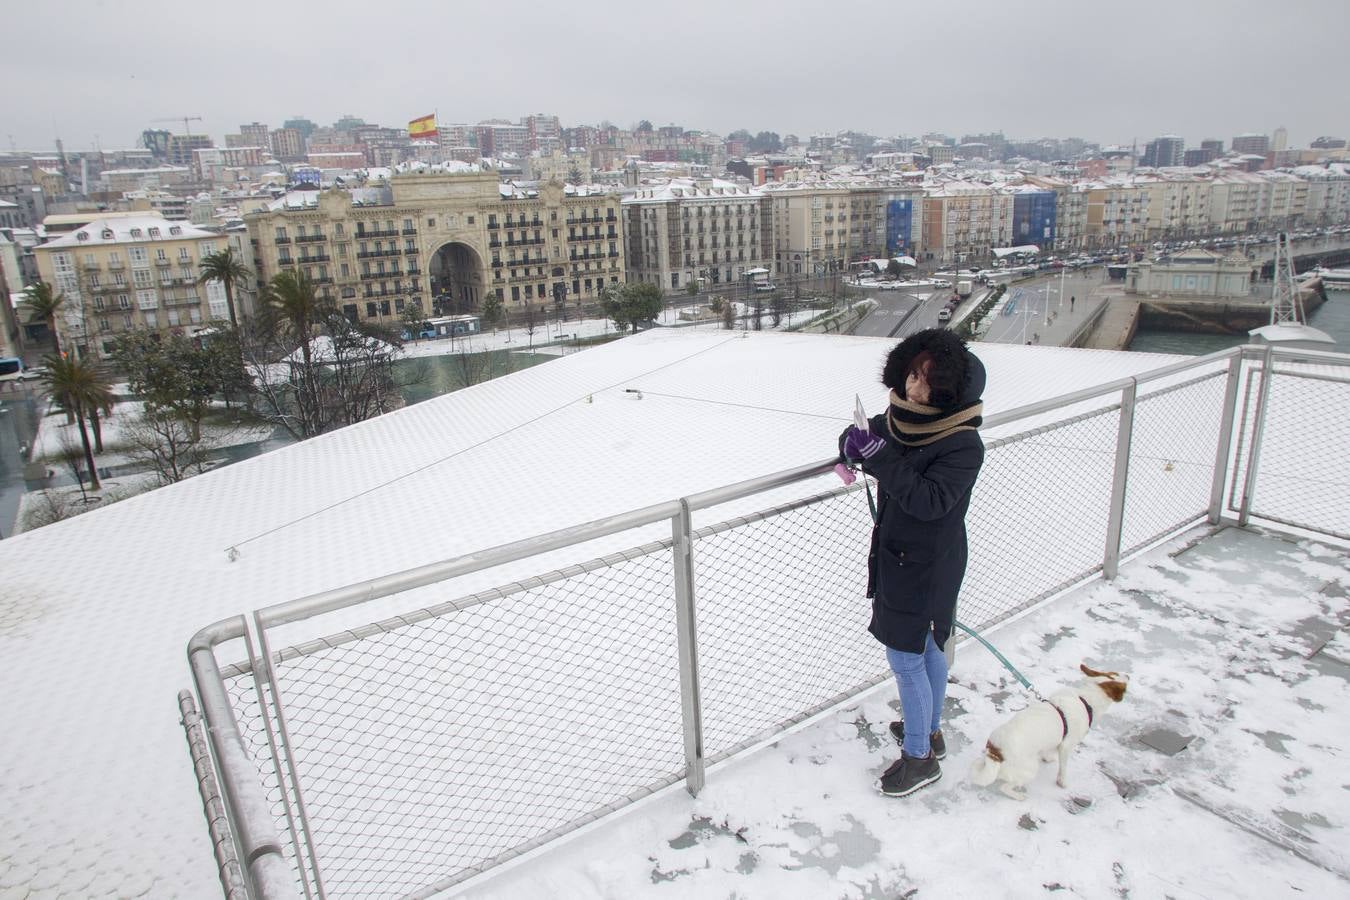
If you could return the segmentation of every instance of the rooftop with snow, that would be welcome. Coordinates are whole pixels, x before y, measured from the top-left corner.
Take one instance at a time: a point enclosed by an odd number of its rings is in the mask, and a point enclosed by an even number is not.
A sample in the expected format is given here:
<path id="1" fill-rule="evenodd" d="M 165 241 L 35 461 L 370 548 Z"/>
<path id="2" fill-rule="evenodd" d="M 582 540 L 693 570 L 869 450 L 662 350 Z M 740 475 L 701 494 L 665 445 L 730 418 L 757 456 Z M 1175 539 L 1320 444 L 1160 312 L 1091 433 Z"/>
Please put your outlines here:
<path id="1" fill-rule="evenodd" d="M 1091 732 L 1072 759 L 1067 790 L 1045 769 L 1022 805 L 963 780 L 988 731 L 1034 699 L 973 640 L 959 644 L 946 715 L 950 752 L 940 784 L 904 801 L 878 796 L 872 784 L 897 751 L 885 731 L 899 706 L 861 596 L 869 521 L 865 494 L 812 467 L 832 457 L 857 395 L 870 412 L 886 405 L 878 376 L 888 339 L 657 328 L 438 398 L 0 542 L 0 652 L 5 660 L 0 896 L 218 896 L 222 883 L 176 696 L 193 685 L 185 648 L 196 632 L 219 620 L 545 535 L 790 470 L 805 473 L 693 515 L 705 711 L 710 768 L 696 798 L 683 789 L 680 698 L 674 664 L 669 522 L 646 524 L 571 546 L 554 543 L 509 562 L 267 629 L 299 750 L 316 740 L 348 762 L 302 756 L 301 771 L 327 896 L 431 896 L 435 885 L 462 897 L 685 897 L 1104 896 L 1333 896 L 1347 890 L 1345 777 L 1350 569 L 1350 420 L 1308 416 L 1347 400 L 1343 357 L 1280 360 L 1264 392 L 1260 359 L 1192 361 L 1150 354 L 975 344 L 989 372 L 984 437 L 990 451 L 971 511 L 972 569 L 958 616 L 990 615 L 989 637 L 1045 693 L 1075 679 L 1078 662 L 1130 672 L 1129 694 Z M 1138 384 L 1121 547 L 1133 552 L 1110 582 L 1100 579 L 1122 395 L 1143 374 L 1173 367 Z M 1266 393 L 1269 411 L 1252 523 L 1236 526 L 1255 403 Z M 576 817 L 602 775 L 624 786 L 597 807 L 618 811 L 522 855 L 511 850 Z M 1229 387 L 1241 428 L 1217 483 L 1213 442 Z M 216 649 L 244 718 L 254 684 L 227 666 L 250 656 L 238 639 Z M 298 857 L 273 785 L 268 798 L 288 865 Z M 363 776 L 360 764 L 416 751 L 395 771 Z M 1216 482 L 1225 515 L 1217 527 L 1204 519 Z M 842 678 L 798 709 L 796 696 Z M 510 765 L 484 770 L 481 752 Z M 473 700 L 482 718 L 456 713 Z"/>

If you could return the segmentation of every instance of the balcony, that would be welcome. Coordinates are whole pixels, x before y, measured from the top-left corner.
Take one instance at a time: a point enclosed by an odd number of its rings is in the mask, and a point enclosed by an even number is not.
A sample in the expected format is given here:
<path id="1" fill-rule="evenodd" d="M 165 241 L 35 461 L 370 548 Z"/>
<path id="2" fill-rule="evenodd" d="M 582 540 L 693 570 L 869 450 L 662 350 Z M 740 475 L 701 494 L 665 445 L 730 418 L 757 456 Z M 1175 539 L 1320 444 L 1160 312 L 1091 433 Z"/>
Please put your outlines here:
<path id="1" fill-rule="evenodd" d="M 156 258 L 153 263 L 158 267 L 167 267 L 171 266 L 173 261 L 167 258 Z"/>
<path id="2" fill-rule="evenodd" d="M 387 230 L 358 230 L 355 235 L 356 239 L 368 239 L 394 237 L 399 233 L 397 229 L 391 229 Z"/>
<path id="3" fill-rule="evenodd" d="M 313 235 L 300 235 L 295 238 L 295 243 L 309 243 L 320 242 L 326 240 L 326 236 L 322 234 L 315 234 Z"/>
<path id="4" fill-rule="evenodd" d="M 311 263 L 324 263 L 330 261 L 331 257 L 327 254 L 319 254 L 311 256 L 299 258 L 298 262 L 302 264 Z"/>
<path id="5" fill-rule="evenodd" d="M 95 272 L 100 271 L 100 264 L 95 261 L 85 261 L 81 267 L 88 272 Z"/>
<path id="6" fill-rule="evenodd" d="M 291 239 L 286 236 L 278 236 L 274 238 L 274 243 L 277 245 L 288 245 L 291 243 Z"/>
<path id="7" fill-rule="evenodd" d="M 413 267 L 406 270 L 406 275 L 413 277 L 419 277 L 422 273 L 422 269 Z"/>
<path id="8" fill-rule="evenodd" d="M 501 227 L 499 223 L 489 220 L 487 227 L 490 231 L 496 231 Z"/>
<path id="9" fill-rule="evenodd" d="M 417 232 L 415 227 L 410 227 L 401 229 L 400 234 L 406 236 L 415 235 Z"/>
<path id="10" fill-rule="evenodd" d="M 119 271 L 125 269 L 125 265 L 121 260 L 111 259 L 105 264 L 110 271 Z"/>

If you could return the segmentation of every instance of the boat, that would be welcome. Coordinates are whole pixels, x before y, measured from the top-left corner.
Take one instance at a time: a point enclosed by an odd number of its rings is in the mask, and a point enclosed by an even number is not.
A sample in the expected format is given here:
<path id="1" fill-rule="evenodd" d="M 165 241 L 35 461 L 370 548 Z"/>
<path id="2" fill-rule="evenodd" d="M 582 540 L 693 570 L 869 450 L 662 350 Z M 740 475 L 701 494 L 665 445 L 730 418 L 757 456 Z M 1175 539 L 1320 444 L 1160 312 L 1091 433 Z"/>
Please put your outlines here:
<path id="1" fill-rule="evenodd" d="M 1331 269 L 1317 266 L 1311 273 L 1322 280 L 1325 287 L 1329 290 L 1350 290 L 1350 269 Z"/>

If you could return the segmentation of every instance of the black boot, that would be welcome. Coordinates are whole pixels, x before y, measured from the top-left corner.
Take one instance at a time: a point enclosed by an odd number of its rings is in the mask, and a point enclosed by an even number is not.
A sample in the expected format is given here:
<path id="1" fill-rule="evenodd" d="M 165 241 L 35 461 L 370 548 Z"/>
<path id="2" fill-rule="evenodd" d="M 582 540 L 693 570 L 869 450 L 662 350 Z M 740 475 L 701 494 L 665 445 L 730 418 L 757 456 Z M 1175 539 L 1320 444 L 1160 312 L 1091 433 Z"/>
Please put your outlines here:
<path id="1" fill-rule="evenodd" d="M 901 758 L 891 765 L 882 775 L 878 785 L 879 791 L 886 796 L 903 797 L 939 780 L 941 776 L 941 770 L 935 755 L 931 752 L 927 757 L 921 758 L 911 757 L 902 752 Z"/>
<path id="2" fill-rule="evenodd" d="M 946 755 L 945 739 L 940 729 L 930 734 L 930 746 L 935 757 L 939 760 L 945 759 Z M 904 724 L 902 720 L 890 722 L 889 731 L 897 743 L 903 746 L 904 738 Z"/>

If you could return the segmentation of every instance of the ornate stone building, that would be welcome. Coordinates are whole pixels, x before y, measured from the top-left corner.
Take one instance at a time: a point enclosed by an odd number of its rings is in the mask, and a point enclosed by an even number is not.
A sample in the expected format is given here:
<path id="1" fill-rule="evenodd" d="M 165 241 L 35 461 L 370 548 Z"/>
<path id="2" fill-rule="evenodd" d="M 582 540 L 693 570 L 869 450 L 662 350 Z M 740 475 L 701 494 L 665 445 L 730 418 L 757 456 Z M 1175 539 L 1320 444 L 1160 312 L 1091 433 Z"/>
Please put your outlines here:
<path id="1" fill-rule="evenodd" d="M 321 292 L 355 320 L 397 321 L 409 302 L 440 313 L 479 311 L 488 295 L 495 294 L 509 313 L 561 303 L 574 305 L 596 301 L 603 286 L 624 279 L 624 257 L 618 195 L 600 188 L 568 186 L 553 180 L 528 191 L 500 181 L 495 171 L 476 171 L 399 174 L 390 179 L 389 187 L 288 194 L 267 210 L 245 217 L 259 277 L 265 281 L 286 267 L 306 272 Z"/>

